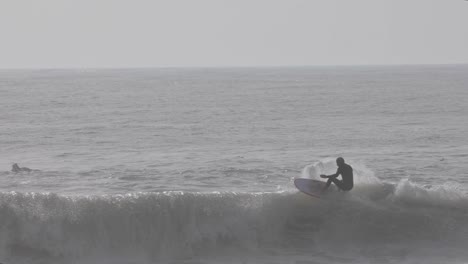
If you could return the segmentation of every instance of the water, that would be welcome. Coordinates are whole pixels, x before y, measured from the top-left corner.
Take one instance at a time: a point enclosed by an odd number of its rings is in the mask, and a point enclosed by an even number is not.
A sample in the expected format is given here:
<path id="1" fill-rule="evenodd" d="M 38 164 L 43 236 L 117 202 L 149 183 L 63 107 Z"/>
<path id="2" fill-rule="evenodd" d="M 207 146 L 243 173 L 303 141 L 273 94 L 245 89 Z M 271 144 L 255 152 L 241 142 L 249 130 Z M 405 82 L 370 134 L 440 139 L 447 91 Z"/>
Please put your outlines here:
<path id="1" fill-rule="evenodd" d="M 466 263 L 468 240 L 468 185 L 466 160 L 468 156 L 468 66 L 337 67 L 205 69 L 59 70 L 5 70 L 0 73 L 0 261 L 7 263 L 421 263 Z M 341 155 L 355 170 L 356 188 L 349 194 L 334 193 L 321 201 L 297 193 L 291 182 L 292 177 L 311 177 L 335 171 L 334 159 Z M 9 170 L 14 162 L 30 168 L 32 172 L 13 173 Z"/>

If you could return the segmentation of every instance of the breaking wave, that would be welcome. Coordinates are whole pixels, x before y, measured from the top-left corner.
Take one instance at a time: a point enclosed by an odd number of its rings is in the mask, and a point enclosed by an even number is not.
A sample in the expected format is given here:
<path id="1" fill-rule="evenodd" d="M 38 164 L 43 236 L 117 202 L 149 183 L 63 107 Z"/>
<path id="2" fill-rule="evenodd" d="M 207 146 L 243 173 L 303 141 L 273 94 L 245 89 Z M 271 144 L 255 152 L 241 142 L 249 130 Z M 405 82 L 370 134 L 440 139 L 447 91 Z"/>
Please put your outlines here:
<path id="1" fill-rule="evenodd" d="M 296 193 L 180 193 L 176 192 L 131 194 L 119 196 L 99 197 L 67 197 L 54 194 L 20 193 L 1 193 L 0 200 L 1 255 L 11 257 L 41 258 L 53 260 L 116 257 L 133 259 L 152 260 L 215 254 L 260 254 L 266 249 L 309 249 L 341 246 L 345 249 L 358 245 L 375 246 L 383 243 L 404 244 L 424 243 L 429 245 L 440 240 L 458 247 L 468 245 L 468 229 L 466 225 L 468 218 L 468 199 L 464 196 L 448 196 L 445 190 L 427 190 L 405 181 L 395 186 L 380 186 L 381 192 L 367 196 L 348 196 L 339 194 L 329 197 L 323 202 Z"/>
<path id="2" fill-rule="evenodd" d="M 292 190 L 266 193 L 213 192 L 209 193 L 183 192 L 139 193 L 107 196 L 65 196 L 52 193 L 22 193 L 14 192 L 0 193 L 0 255 L 5 263 L 31 259 L 44 261 L 48 263 L 62 263 L 78 260 L 82 263 L 116 259 L 147 263 L 198 256 L 261 255 L 283 252 L 320 252 L 339 247 L 341 252 L 363 252 L 362 248 L 371 248 L 373 253 L 384 247 L 413 248 L 447 248 L 463 250 L 468 246 L 468 196 L 455 186 L 438 186 L 427 188 L 402 179 L 398 184 L 383 183 L 369 176 L 368 180 L 360 182 L 351 193 L 332 193 L 323 199 L 315 199 Z M 320 163 L 304 168 L 304 176 L 312 176 L 321 170 Z"/>

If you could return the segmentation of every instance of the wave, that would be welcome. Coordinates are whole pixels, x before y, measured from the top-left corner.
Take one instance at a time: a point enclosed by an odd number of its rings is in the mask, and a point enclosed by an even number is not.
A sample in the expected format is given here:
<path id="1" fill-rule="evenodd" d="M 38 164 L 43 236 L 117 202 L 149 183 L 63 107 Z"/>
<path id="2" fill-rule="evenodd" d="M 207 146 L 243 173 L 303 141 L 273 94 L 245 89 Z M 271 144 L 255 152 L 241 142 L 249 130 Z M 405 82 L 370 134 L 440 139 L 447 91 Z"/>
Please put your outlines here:
<path id="1" fill-rule="evenodd" d="M 383 244 L 408 244 L 421 243 L 430 244 L 438 241 L 458 247 L 466 247 L 468 243 L 468 200 L 466 196 L 449 195 L 446 190 L 427 190 L 405 180 L 396 185 L 385 185 L 369 187 L 371 192 L 362 192 L 358 195 L 334 194 L 320 201 L 298 193 L 190 193 L 176 192 L 131 194 L 116 196 L 84 197 L 70 197 L 53 194 L 25 193 L 0 193 L 0 251 L 2 256 L 38 258 L 53 260 L 113 257 L 150 260 L 163 259 L 185 256 L 239 253 L 259 253 L 266 249 L 310 249 L 339 247 L 343 250 L 361 245 L 372 246 Z M 379 195 L 375 194 L 376 188 L 380 188 Z"/>
<path id="2" fill-rule="evenodd" d="M 356 187 L 349 193 L 331 193 L 322 199 L 313 198 L 293 190 L 251 193 L 231 192 L 183 192 L 131 193 L 123 195 L 95 196 L 68 196 L 51 193 L 30 193 L 8 192 L 0 193 L 0 253 L 1 261 L 18 263 L 32 259 L 34 264 L 40 260 L 46 263 L 65 263 L 79 260 L 83 263 L 105 263 L 101 260 L 127 260 L 133 263 L 152 263 L 156 261 L 205 256 L 254 255 L 280 254 L 280 252 L 327 252 L 340 248 L 340 253 L 347 252 L 375 252 L 388 247 L 403 249 L 407 248 L 454 249 L 464 252 L 468 244 L 468 196 L 456 185 L 424 187 L 405 179 L 395 184 L 380 182 L 367 169 L 356 166 L 355 170 L 358 177 Z M 305 167 L 303 177 L 311 177 L 329 167 L 329 162 Z"/>

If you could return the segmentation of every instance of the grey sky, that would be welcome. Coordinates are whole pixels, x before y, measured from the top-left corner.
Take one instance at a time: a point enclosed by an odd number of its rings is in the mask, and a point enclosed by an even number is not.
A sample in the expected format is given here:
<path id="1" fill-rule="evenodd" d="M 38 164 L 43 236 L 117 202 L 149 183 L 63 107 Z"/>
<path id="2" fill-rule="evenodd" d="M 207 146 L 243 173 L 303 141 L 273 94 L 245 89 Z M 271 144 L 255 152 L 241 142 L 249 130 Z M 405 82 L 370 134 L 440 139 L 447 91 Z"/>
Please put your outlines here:
<path id="1" fill-rule="evenodd" d="M 468 63 L 468 1 L 459 0 L 223 0 L 0 0 L 0 68 L 101 67 L 202 66 L 269 66 L 292 65 L 381 64 Z"/>

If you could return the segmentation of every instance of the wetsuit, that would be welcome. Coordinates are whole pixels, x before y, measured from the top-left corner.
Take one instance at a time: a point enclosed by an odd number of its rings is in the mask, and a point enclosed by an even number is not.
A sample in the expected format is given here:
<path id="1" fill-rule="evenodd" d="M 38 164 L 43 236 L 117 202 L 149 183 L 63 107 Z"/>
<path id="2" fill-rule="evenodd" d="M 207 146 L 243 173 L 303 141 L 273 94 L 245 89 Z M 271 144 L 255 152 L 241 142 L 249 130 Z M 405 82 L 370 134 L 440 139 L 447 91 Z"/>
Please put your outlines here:
<path id="1" fill-rule="evenodd" d="M 328 187 L 331 183 L 332 182 L 339 188 L 344 191 L 348 191 L 352 189 L 353 187 L 353 170 L 351 166 L 347 164 L 343 164 L 343 165 L 339 167 L 337 171 L 334 175 L 330 175 L 325 187 Z M 342 180 L 338 180 L 337 178 L 338 174 L 342 176 Z"/>

